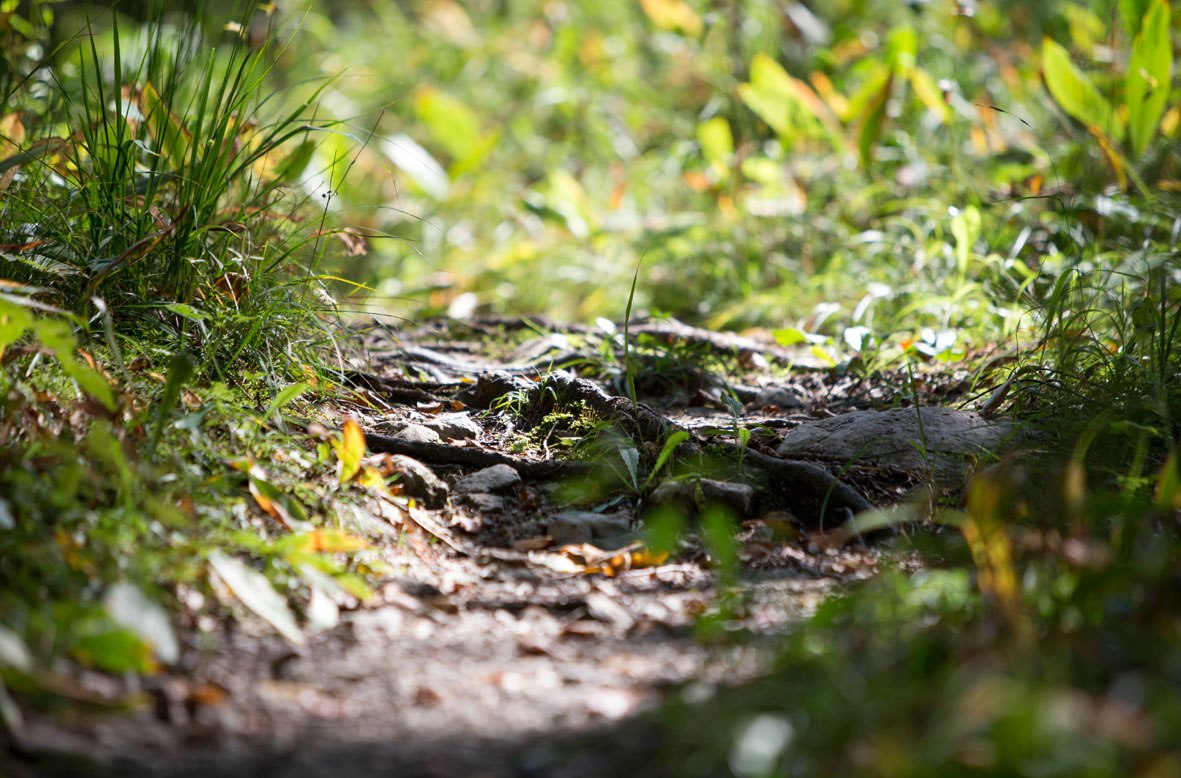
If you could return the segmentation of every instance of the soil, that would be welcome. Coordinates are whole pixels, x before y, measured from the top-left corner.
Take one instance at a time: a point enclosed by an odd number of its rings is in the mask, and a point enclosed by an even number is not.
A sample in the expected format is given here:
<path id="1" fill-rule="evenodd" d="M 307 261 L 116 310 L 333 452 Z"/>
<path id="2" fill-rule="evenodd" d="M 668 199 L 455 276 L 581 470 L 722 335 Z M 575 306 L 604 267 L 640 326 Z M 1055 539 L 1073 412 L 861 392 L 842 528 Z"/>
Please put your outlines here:
<path id="1" fill-rule="evenodd" d="M 317 776 L 324 775 L 453 776 L 608 775 L 621 773 L 646 745 L 631 723 L 674 694 L 706 700 L 714 688 L 754 678 L 768 666 L 776 640 L 827 597 L 876 572 L 883 559 L 908 564 L 891 551 L 890 533 L 842 544 L 829 532 L 851 512 L 815 499 L 814 469 L 830 481 L 837 467 L 806 462 L 787 472 L 743 458 L 739 444 L 768 461 L 787 429 L 847 411 L 909 404 L 950 405 L 966 399 L 969 376 L 947 371 L 916 376 L 820 365 L 757 334 L 742 338 L 708 333 L 671 322 L 632 322 L 628 355 L 640 405 L 628 401 L 622 337 L 591 328 L 562 328 L 547 322 L 438 322 L 402 332 L 378 325 L 357 333 L 362 346 L 347 375 L 353 387 L 322 413 L 323 420 L 356 419 L 366 431 L 374 465 L 397 470 L 393 453 L 418 459 L 450 487 L 447 497 L 407 494 L 340 508 L 344 526 L 371 539 L 384 566 L 376 596 L 363 603 L 341 597 L 339 621 L 296 647 L 242 610 L 237 618 L 190 625 L 179 666 L 145 681 L 84 674 L 82 683 L 136 693 L 146 703 L 125 714 L 31 716 L 21 745 L 0 759 L 3 775 Z M 674 459 L 695 462 L 722 485 L 749 486 L 753 497 L 733 523 L 741 567 L 723 590 L 715 563 L 690 524 L 677 554 L 663 562 L 639 545 L 652 484 L 628 485 L 626 459 L 600 448 L 571 446 L 572 439 L 615 441 L 651 466 L 661 441 L 636 433 L 657 428 L 691 433 Z M 919 474 L 876 465 L 842 471 L 839 483 L 855 498 L 877 505 L 895 502 L 922 480 Z M 570 510 L 577 495 L 580 511 L 622 517 L 628 531 L 561 546 L 552 537 L 555 516 Z M 500 463 L 518 472 L 522 480 L 466 493 L 460 480 Z M 572 746 L 585 733 L 608 734 L 592 752 Z M 567 383 L 545 383 L 551 367 L 568 370 Z"/>

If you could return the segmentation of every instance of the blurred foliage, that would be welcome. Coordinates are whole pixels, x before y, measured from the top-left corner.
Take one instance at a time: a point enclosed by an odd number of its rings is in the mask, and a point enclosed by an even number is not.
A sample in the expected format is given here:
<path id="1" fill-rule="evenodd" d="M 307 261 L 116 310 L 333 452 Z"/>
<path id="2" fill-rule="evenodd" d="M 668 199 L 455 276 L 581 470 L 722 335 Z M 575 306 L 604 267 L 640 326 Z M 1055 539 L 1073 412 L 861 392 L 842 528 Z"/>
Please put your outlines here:
<path id="1" fill-rule="evenodd" d="M 1030 320 L 1017 294 L 1054 278 L 1087 251 L 1104 227 L 1063 220 L 1061 210 L 1096 210 L 1087 194 L 1116 179 L 1094 140 L 1073 126 L 1044 95 L 1039 70 L 1043 33 L 1090 57 L 1129 44 L 1123 28 L 1106 29 L 1101 12 L 1072 4 L 839 2 L 812 9 L 795 2 L 487 2 L 440 2 L 339 4 L 279 20 L 299 30 L 284 66 L 290 80 L 333 78 L 322 105 L 352 128 L 322 147 L 308 186 L 335 193 L 333 206 L 345 222 L 371 235 L 369 256 L 344 262 L 349 274 L 373 282 L 381 294 L 369 302 L 387 312 L 545 311 L 582 318 L 621 314 L 621 291 L 642 255 L 638 305 L 714 325 L 791 325 L 838 335 L 849 326 L 864 326 L 887 345 L 913 340 L 924 326 L 959 336 L 957 350 L 1002 338 Z M 1159 143 L 1134 158 L 1164 179 L 1176 172 Z M 327 171 L 346 157 L 352 165 L 343 180 Z M 1171 139 L 1177 124 L 1166 117 L 1161 127 Z"/>

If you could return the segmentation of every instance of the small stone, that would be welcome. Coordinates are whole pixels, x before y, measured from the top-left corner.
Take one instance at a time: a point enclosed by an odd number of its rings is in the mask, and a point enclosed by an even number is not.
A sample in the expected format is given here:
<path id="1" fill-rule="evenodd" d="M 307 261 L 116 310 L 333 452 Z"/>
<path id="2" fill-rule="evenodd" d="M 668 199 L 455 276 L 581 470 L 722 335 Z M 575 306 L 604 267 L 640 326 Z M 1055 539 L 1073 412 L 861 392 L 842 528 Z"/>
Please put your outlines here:
<path id="1" fill-rule="evenodd" d="M 439 433 L 420 424 L 409 424 L 392 435 L 393 438 L 404 440 L 409 442 L 430 443 L 439 443 L 441 440 Z"/>
<path id="2" fill-rule="evenodd" d="M 796 393 L 783 387 L 773 386 L 761 389 L 750 404 L 758 410 L 768 406 L 775 406 L 781 409 L 793 409 L 801 407 L 803 403 Z"/>
<path id="3" fill-rule="evenodd" d="M 402 455 L 390 455 L 389 463 L 397 471 L 399 478 L 398 482 L 402 487 L 405 494 L 421 501 L 426 508 L 437 509 L 443 507 L 448 499 L 448 485 L 426 465 L 410 457 Z"/>
<path id="4" fill-rule="evenodd" d="M 472 473 L 458 480 L 453 487 L 455 491 L 461 493 L 488 493 L 509 491 L 518 488 L 521 482 L 520 476 L 515 469 L 506 464 L 499 464 Z"/>
<path id="5" fill-rule="evenodd" d="M 625 511 L 611 514 L 603 514 L 587 511 L 565 511 L 552 519 L 547 530 L 556 545 L 566 545 L 582 543 L 608 538 L 631 535 L 630 517 Z"/>
<path id="6" fill-rule="evenodd" d="M 506 501 L 504 497 L 486 493 L 466 493 L 462 495 L 463 502 L 480 512 L 487 513 L 504 511 L 506 507 Z"/>
<path id="7" fill-rule="evenodd" d="M 672 480 L 661 483 L 652 493 L 649 500 L 652 505 L 660 505 L 672 502 L 696 510 L 712 503 L 720 503 L 740 517 L 749 516 L 754 500 L 754 488 L 745 484 L 704 479 Z"/>
<path id="8" fill-rule="evenodd" d="M 423 426 L 436 432 L 443 441 L 474 439 L 479 435 L 482 427 L 473 419 L 469 413 L 453 413 L 451 414 L 444 414 L 424 422 Z"/>

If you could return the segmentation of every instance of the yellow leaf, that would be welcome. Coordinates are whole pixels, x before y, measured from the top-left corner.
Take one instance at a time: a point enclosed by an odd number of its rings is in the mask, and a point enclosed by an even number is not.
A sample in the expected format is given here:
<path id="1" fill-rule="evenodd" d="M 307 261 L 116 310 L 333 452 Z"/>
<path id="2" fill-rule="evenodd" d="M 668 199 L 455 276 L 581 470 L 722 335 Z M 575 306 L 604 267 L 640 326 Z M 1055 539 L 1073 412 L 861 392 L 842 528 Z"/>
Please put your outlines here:
<path id="1" fill-rule="evenodd" d="M 360 472 L 362 460 L 365 454 L 366 448 L 364 432 L 359 424 L 351 418 L 347 418 L 343 425 L 341 437 L 333 443 L 339 463 L 338 475 L 340 484 L 346 483 L 352 479 Z"/>
<path id="2" fill-rule="evenodd" d="M 385 480 L 382 474 L 378 469 L 371 466 L 364 466 L 361 471 L 356 483 L 367 489 L 380 491 L 386 488 Z"/>
<path id="3" fill-rule="evenodd" d="M 364 539 L 350 534 L 342 530 L 334 529 L 317 529 L 297 536 L 296 550 L 305 553 L 334 553 L 338 552 L 351 553 L 369 549 L 369 544 Z"/>
<path id="4" fill-rule="evenodd" d="M 683 0 L 641 0 L 640 4 L 644 12 L 657 28 L 664 30 L 678 30 L 688 37 L 697 38 L 703 33 L 703 23 L 701 18 L 688 3 Z"/>

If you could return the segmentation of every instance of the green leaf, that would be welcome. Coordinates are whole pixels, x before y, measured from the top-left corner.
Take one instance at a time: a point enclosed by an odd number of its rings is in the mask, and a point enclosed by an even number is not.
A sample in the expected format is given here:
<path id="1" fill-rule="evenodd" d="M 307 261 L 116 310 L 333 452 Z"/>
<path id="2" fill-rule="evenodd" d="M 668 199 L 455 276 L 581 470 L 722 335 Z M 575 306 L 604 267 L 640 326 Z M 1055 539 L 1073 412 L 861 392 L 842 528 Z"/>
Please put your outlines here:
<path id="1" fill-rule="evenodd" d="M 120 581 L 109 588 L 104 596 L 104 606 L 111 618 L 125 628 L 130 630 L 153 648 L 157 658 L 166 664 L 174 664 L 179 658 L 179 645 L 167 611 L 155 600 L 151 598 L 135 585 Z"/>
<path id="2" fill-rule="evenodd" d="M 1129 133 L 1133 153 L 1140 155 L 1152 139 L 1165 109 L 1171 86 L 1172 50 L 1170 38 L 1170 10 L 1167 0 L 1155 0 L 1146 16 L 1140 32 L 1134 39 L 1126 77 L 1125 96 L 1129 114 Z"/>
<path id="3" fill-rule="evenodd" d="M 1124 127 L 1112 106 L 1100 93 L 1092 81 L 1075 68 L 1066 49 L 1047 37 L 1043 44 L 1042 66 L 1047 87 L 1053 97 L 1067 114 L 1095 131 L 1108 135 L 1118 141 L 1123 137 Z"/>
<path id="4" fill-rule="evenodd" d="M 184 303 L 169 303 L 160 306 L 161 308 L 177 314 L 196 323 L 200 323 L 207 320 L 208 316 L 192 306 Z"/>
<path id="5" fill-rule="evenodd" d="M 275 168 L 273 175 L 276 184 L 285 184 L 299 176 L 306 168 L 311 161 L 317 148 L 316 143 L 309 141 L 304 141 L 293 150 L 285 155 Z"/>
<path id="6" fill-rule="evenodd" d="M 696 133 L 704 158 L 720 171 L 726 171 L 731 162 L 734 152 L 734 142 L 730 125 L 726 118 L 721 116 L 715 116 L 707 121 L 697 125 Z"/>
<path id="7" fill-rule="evenodd" d="M 237 559 L 215 551 L 208 558 L 208 563 L 234 595 L 249 609 L 270 623 L 281 634 L 294 644 L 302 644 L 306 641 L 284 598 L 271 585 L 266 576 Z"/>
<path id="8" fill-rule="evenodd" d="M 982 226 L 982 219 L 979 209 L 973 206 L 967 206 L 953 215 L 951 222 L 951 230 L 955 240 L 955 255 L 959 272 L 964 275 L 967 271 L 972 250 L 980 234 Z"/>
<path id="9" fill-rule="evenodd" d="M 196 363 L 192 355 L 185 351 L 181 351 L 173 357 L 166 380 L 163 396 L 156 411 L 156 418 L 148 448 L 149 458 L 153 455 L 162 433 L 164 425 L 176 402 L 183 386 L 194 374 L 196 367 Z"/>
<path id="10" fill-rule="evenodd" d="M 678 430 L 669 436 L 666 440 L 659 453 L 648 479 L 648 483 L 651 483 L 653 477 L 658 474 L 678 447 L 690 437 L 688 432 L 683 430 Z"/>
<path id="11" fill-rule="evenodd" d="M 778 62 L 761 52 L 753 58 L 751 65 L 750 82 L 738 85 L 739 98 L 753 111 L 777 134 L 785 145 L 790 145 L 802 137 L 824 136 L 824 131 L 820 121 L 801 97 L 800 87 Z"/>
<path id="12" fill-rule="evenodd" d="M 305 382 L 300 382 L 287 386 L 278 392 L 268 406 L 264 413 L 263 418 L 268 419 L 276 412 L 299 396 L 311 389 L 311 386 Z"/>
<path id="13" fill-rule="evenodd" d="M 858 133 L 858 147 L 860 160 L 863 167 L 867 169 L 871 166 L 873 159 L 873 153 L 885 122 L 887 106 L 893 85 L 893 74 L 891 73 L 880 89 L 871 100 Z"/>
<path id="14" fill-rule="evenodd" d="M 9 346 L 17 342 L 33 324 L 33 318 L 28 309 L 16 303 L 0 298 L 0 353 Z"/>
<path id="15" fill-rule="evenodd" d="M 90 366 L 78 361 L 74 353 L 76 343 L 69 324 L 59 319 L 42 319 L 34 324 L 35 334 L 46 347 L 53 351 L 68 376 L 76 382 L 83 392 L 100 403 L 109 411 L 114 411 L 116 406 L 113 392 L 105 377 Z"/>
<path id="16" fill-rule="evenodd" d="M 808 340 L 807 335 L 802 331 L 797 328 L 784 328 L 772 331 L 772 335 L 778 344 L 785 347 L 789 347 Z"/>
<path id="17" fill-rule="evenodd" d="M 1142 22 L 1153 0 L 1119 0 L 1118 4 L 1120 17 L 1128 32 L 1132 36 L 1139 34 Z"/>
<path id="18" fill-rule="evenodd" d="M 145 674 L 153 672 L 156 668 L 152 659 L 152 649 L 132 631 L 124 628 L 117 628 L 83 636 L 79 638 L 72 648 L 71 653 L 80 661 L 108 672 L 116 673 L 131 672 Z"/>

